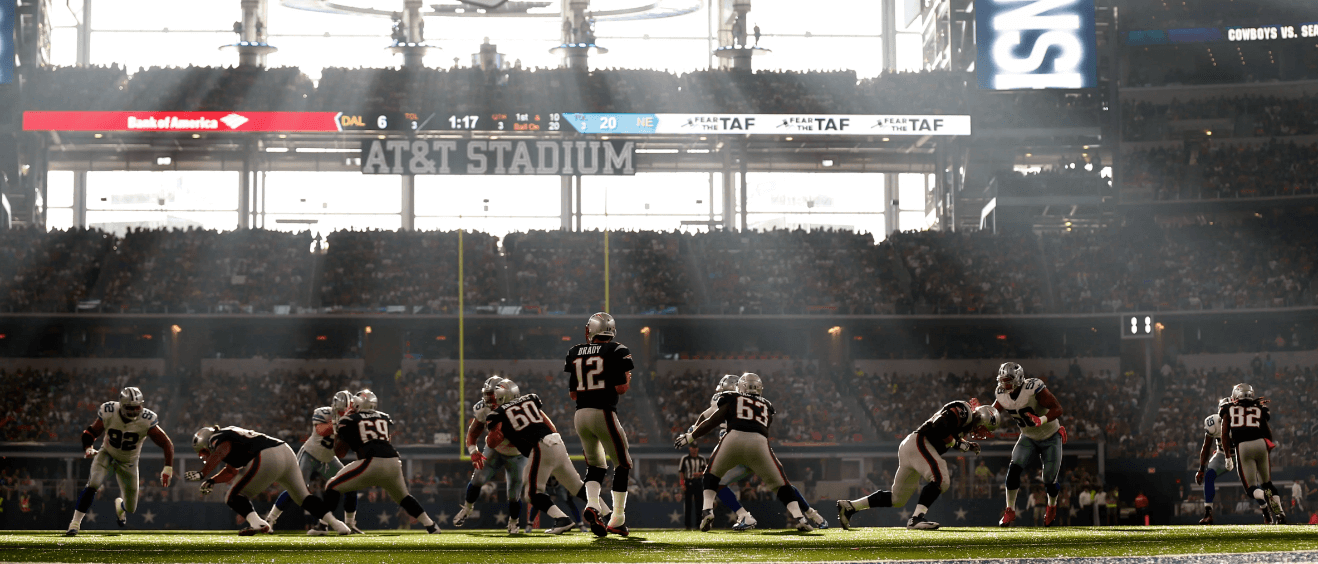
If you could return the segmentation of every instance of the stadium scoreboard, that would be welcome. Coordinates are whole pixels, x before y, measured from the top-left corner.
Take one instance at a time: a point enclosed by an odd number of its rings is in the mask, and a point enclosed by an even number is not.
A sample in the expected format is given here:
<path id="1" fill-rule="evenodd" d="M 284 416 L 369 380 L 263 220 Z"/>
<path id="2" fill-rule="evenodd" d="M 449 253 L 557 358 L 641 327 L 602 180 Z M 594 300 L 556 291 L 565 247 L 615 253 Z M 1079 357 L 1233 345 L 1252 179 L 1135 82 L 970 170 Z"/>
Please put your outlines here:
<path id="1" fill-rule="evenodd" d="M 496 112 L 484 114 L 474 112 L 448 113 L 381 112 L 369 113 L 344 112 L 337 114 L 336 120 L 339 131 L 463 131 L 486 132 L 555 132 L 563 129 L 562 114 L 556 113 L 543 114 L 538 112 L 523 111 L 519 112 Z"/>

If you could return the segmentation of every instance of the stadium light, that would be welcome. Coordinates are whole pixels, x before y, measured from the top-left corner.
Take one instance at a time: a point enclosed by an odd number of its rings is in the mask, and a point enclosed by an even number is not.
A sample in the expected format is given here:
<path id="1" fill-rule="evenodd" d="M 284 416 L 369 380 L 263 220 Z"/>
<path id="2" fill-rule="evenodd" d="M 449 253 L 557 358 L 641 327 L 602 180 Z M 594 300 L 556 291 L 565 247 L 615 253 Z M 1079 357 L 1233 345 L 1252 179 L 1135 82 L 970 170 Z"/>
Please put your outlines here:
<path id="1" fill-rule="evenodd" d="M 829 334 L 836 337 L 842 332 L 842 328 L 839 326 L 835 326 L 827 330 Z"/>
<path id="2" fill-rule="evenodd" d="M 830 167 L 834 166 L 834 160 L 832 159 L 822 159 L 821 161 L 821 165 L 825 167 Z"/>
<path id="3" fill-rule="evenodd" d="M 164 156 L 156 158 L 156 164 L 160 166 L 169 166 L 172 162 L 172 158 L 168 156 Z"/>
<path id="4" fill-rule="evenodd" d="M 175 335 L 179 334 L 182 330 L 179 325 L 175 324 L 171 326 L 171 332 Z"/>
<path id="5" fill-rule="evenodd" d="M 646 326 L 639 331 L 643 335 L 648 336 L 652 333 L 650 327 Z"/>
<path id="6" fill-rule="evenodd" d="M 368 335 L 372 333 L 372 329 L 371 326 L 366 326 L 364 329 L 365 334 L 369 334 Z"/>

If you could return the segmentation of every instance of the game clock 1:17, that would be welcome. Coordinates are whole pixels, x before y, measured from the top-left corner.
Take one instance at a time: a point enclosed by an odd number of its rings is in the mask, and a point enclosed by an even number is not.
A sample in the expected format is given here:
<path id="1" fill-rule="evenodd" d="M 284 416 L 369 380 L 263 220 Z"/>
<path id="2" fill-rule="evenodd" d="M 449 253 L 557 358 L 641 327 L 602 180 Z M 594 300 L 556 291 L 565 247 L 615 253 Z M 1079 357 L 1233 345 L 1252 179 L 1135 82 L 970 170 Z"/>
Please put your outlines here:
<path id="1" fill-rule="evenodd" d="M 446 126 L 449 130 L 468 131 L 499 132 L 503 131 L 520 132 L 559 131 L 561 127 L 561 115 L 557 113 L 543 114 L 532 112 L 513 112 L 509 113 L 473 114 L 449 114 L 446 119 L 439 120 L 438 128 Z"/>

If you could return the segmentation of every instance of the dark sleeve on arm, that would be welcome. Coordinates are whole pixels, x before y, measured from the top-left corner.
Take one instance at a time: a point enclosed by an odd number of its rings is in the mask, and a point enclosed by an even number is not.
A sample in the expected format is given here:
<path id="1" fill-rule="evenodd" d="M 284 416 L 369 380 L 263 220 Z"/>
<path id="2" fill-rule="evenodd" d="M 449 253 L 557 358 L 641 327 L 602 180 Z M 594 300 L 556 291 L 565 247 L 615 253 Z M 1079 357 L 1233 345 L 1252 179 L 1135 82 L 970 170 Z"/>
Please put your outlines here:
<path id="1" fill-rule="evenodd" d="M 722 422 L 726 420 L 733 407 L 733 402 L 723 402 L 715 413 L 703 422 L 692 432 L 692 436 L 697 438 L 705 435 L 718 427 Z"/>

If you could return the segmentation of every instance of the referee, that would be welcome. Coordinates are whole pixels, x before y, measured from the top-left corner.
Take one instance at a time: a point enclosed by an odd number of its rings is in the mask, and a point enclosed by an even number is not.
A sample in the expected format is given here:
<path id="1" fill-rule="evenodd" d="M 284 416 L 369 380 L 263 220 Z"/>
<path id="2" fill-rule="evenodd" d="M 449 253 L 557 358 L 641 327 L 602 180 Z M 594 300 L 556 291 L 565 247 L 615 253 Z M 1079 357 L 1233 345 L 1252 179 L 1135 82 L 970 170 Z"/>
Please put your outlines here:
<path id="1" fill-rule="evenodd" d="M 683 457 L 679 464 L 679 476 L 683 485 L 684 521 L 686 530 L 692 530 L 692 522 L 691 518 L 693 511 L 697 522 L 699 522 L 703 505 L 703 478 L 708 462 L 706 458 L 699 456 L 699 447 L 692 445 L 689 451 L 689 455 Z"/>

